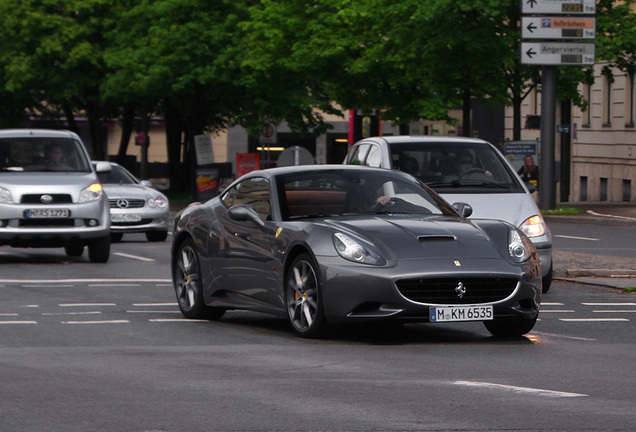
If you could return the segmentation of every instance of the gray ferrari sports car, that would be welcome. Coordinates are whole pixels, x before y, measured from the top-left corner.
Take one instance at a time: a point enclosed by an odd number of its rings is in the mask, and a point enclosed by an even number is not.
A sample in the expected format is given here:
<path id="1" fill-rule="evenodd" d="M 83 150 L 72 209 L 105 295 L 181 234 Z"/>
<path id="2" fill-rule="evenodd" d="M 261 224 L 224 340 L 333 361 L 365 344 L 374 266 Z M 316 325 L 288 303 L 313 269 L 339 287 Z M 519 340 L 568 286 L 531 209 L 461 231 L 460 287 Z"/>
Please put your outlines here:
<path id="1" fill-rule="evenodd" d="M 530 331 L 538 318 L 542 285 L 537 252 L 526 235 L 509 223 L 495 220 L 468 220 L 471 207 L 461 203 L 450 205 L 422 183 L 406 173 L 357 166 L 313 165 L 277 168 L 251 172 L 234 181 L 221 195 L 206 202 L 189 205 L 176 217 L 171 254 L 172 277 L 179 307 L 184 317 L 198 319 L 219 319 L 226 310 L 245 309 L 282 315 L 287 318 L 296 334 L 306 337 L 320 337 L 333 325 L 378 320 L 437 323 L 481 320 L 494 336 L 520 336 Z"/>

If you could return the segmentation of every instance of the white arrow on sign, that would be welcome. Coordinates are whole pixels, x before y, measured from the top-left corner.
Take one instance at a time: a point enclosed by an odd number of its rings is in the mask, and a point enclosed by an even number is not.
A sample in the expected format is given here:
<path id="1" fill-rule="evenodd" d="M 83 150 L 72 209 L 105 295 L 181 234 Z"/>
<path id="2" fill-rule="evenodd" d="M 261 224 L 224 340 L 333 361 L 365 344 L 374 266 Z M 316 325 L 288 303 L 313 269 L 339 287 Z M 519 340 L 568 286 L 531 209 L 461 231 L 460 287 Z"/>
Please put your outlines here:
<path id="1" fill-rule="evenodd" d="M 521 37 L 525 39 L 595 39 L 595 34 L 596 22 L 595 18 L 577 17 L 564 17 L 554 16 L 552 17 L 522 17 L 521 22 Z"/>
<path id="2" fill-rule="evenodd" d="M 585 14 L 592 15 L 596 13 L 596 0 L 521 0 L 521 14 L 567 14 L 571 15 L 580 14 Z"/>
<path id="3" fill-rule="evenodd" d="M 549 65 L 593 65 L 595 62 L 595 47 L 594 43 L 590 43 L 528 42 L 521 42 L 521 64 Z"/>

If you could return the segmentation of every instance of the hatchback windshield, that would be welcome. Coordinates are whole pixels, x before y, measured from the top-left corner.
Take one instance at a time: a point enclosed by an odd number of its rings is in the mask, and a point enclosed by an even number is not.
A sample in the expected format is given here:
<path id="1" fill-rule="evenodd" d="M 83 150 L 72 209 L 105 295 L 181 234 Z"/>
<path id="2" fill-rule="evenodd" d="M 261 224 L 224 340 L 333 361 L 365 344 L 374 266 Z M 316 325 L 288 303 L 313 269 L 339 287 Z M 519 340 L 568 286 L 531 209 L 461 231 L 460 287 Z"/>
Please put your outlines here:
<path id="1" fill-rule="evenodd" d="M 6 138 L 0 139 L 0 171 L 7 172 L 21 172 L 26 171 L 30 172 L 45 171 L 91 172 L 90 164 L 83 151 L 80 143 L 72 139 L 64 138 L 54 138 L 30 137 L 28 138 Z"/>

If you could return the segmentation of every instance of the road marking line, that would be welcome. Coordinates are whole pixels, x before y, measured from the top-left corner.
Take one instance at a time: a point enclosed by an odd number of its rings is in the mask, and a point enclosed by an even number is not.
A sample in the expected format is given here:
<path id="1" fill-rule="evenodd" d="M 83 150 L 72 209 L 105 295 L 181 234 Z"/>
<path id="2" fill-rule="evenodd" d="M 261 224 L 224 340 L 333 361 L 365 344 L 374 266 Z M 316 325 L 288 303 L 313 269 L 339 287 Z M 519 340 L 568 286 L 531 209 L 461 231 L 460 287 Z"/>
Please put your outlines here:
<path id="1" fill-rule="evenodd" d="M 600 241 L 600 239 L 596 238 L 591 238 L 574 236 L 560 235 L 554 235 L 554 237 L 562 238 L 579 240 L 592 241 Z"/>
<path id="2" fill-rule="evenodd" d="M 175 302 L 171 303 L 133 303 L 133 306 L 138 307 L 142 307 L 153 306 L 151 307 L 160 306 L 177 306 L 177 303 Z"/>
<path id="3" fill-rule="evenodd" d="M 582 305 L 589 306 L 636 306 L 636 303 L 632 303 L 634 302 L 630 303 L 581 303 Z"/>
<path id="4" fill-rule="evenodd" d="M 202 322 L 200 323 L 207 322 L 211 322 L 208 320 L 203 320 L 191 319 L 183 318 L 181 319 L 150 319 L 147 321 L 154 322 Z"/>
<path id="5" fill-rule="evenodd" d="M 48 284 L 55 283 L 53 284 L 64 283 L 132 283 L 136 282 L 143 283 L 153 283 L 158 284 L 167 283 L 171 283 L 172 279 L 107 279 L 51 279 L 47 280 L 23 279 L 6 279 L 0 280 L 0 283 L 18 283 L 22 284 L 37 283 Z"/>
<path id="6" fill-rule="evenodd" d="M 99 283 L 95 284 L 88 284 L 89 287 L 137 287 L 141 286 L 140 284 L 126 283 L 128 284 L 116 283 L 108 283 L 110 284 L 102 283 Z"/>
<path id="7" fill-rule="evenodd" d="M 104 321 L 63 321 L 60 323 L 65 324 L 111 324 L 126 323 L 130 323 L 130 321 L 126 320 L 106 320 Z"/>
<path id="8" fill-rule="evenodd" d="M 143 257 L 129 254 L 118 252 L 113 252 L 114 255 L 117 255 L 126 258 L 136 259 L 137 260 L 149 262 L 153 262 L 156 260 L 149 258 Z"/>
<path id="9" fill-rule="evenodd" d="M 568 336 L 565 335 L 548 333 L 540 332 L 533 331 L 532 334 L 536 334 L 555 338 L 561 338 L 574 340 L 591 341 L 595 341 L 598 339 L 582 337 Z"/>
<path id="10" fill-rule="evenodd" d="M 454 381 L 453 384 L 457 385 L 473 387 L 511 391 L 518 393 L 527 393 L 550 397 L 586 397 L 589 395 L 583 394 L 548 390 L 535 388 L 523 387 L 491 383 L 484 382 L 462 381 Z"/>
<path id="11" fill-rule="evenodd" d="M 54 313 L 42 313 L 43 316 L 58 316 L 65 315 L 63 316 L 72 315 L 89 315 L 100 314 L 103 312 L 97 311 L 87 311 L 85 312 L 74 312 Z"/>
<path id="12" fill-rule="evenodd" d="M 130 313 L 134 313 L 147 314 L 151 313 L 158 314 L 179 314 L 182 312 L 178 311 L 162 311 L 144 310 L 130 310 L 125 312 Z"/>
<path id="13" fill-rule="evenodd" d="M 547 310 L 541 309 L 540 312 L 541 314 L 546 313 L 573 313 L 576 311 L 572 310 Z"/>
<path id="14" fill-rule="evenodd" d="M 562 306 L 565 304 L 563 303 L 555 302 L 551 303 L 547 302 L 543 302 L 542 301 L 541 306 Z"/>
<path id="15" fill-rule="evenodd" d="M 636 310 L 594 310 L 591 312 L 596 313 L 636 313 Z"/>
<path id="16" fill-rule="evenodd" d="M 78 303 L 76 304 L 58 304 L 58 306 L 63 307 L 89 307 L 108 306 L 116 306 L 116 304 L 112 303 Z"/>
<path id="17" fill-rule="evenodd" d="M 5 316 L 18 316 L 18 314 L 16 313 L 0 313 L 0 317 Z"/>
<path id="18" fill-rule="evenodd" d="M 37 321 L 0 321 L 0 325 L 9 324 L 37 324 Z"/>
<path id="19" fill-rule="evenodd" d="M 570 319 L 564 318 L 563 318 L 558 319 L 562 321 L 575 322 L 625 322 L 630 321 L 629 319 L 625 318 L 568 318 Z"/>

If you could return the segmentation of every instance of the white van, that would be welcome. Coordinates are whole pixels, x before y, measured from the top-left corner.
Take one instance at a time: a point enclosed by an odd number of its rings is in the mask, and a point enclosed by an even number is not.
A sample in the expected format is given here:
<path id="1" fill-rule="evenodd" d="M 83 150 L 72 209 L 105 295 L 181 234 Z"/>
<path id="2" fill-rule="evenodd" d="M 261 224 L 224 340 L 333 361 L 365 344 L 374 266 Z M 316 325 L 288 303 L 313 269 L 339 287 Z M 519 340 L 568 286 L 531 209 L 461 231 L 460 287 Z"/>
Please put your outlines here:
<path id="1" fill-rule="evenodd" d="M 550 289 L 552 275 L 552 235 L 530 193 L 536 190 L 534 186 L 523 182 L 502 154 L 491 144 L 481 139 L 457 137 L 429 136 L 386 136 L 366 138 L 356 143 L 347 154 L 344 163 L 400 170 L 415 176 L 434 190 L 450 203 L 461 202 L 467 203 L 474 209 L 471 218 L 501 219 L 518 227 L 531 239 L 540 256 L 544 293 Z"/>

